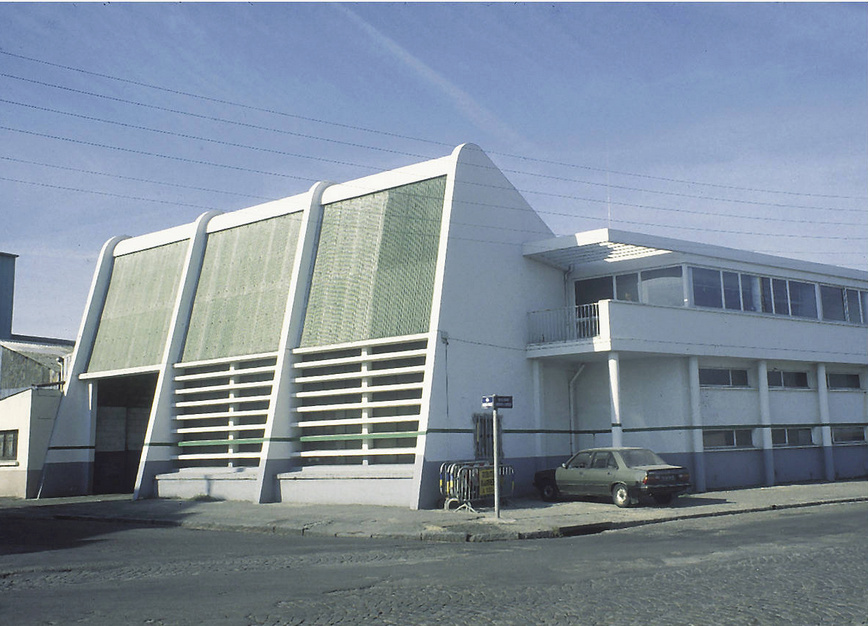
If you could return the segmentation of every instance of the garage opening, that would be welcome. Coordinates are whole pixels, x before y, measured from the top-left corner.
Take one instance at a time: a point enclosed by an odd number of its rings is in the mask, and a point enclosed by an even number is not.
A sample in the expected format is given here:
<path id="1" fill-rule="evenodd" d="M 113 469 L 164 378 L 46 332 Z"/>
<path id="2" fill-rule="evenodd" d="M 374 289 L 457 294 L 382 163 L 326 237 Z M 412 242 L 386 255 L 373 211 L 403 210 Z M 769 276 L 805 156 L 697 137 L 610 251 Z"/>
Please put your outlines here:
<path id="1" fill-rule="evenodd" d="M 93 494 L 133 493 L 157 381 L 157 373 L 113 378 L 100 379 L 97 383 L 96 433 L 93 478 Z"/>

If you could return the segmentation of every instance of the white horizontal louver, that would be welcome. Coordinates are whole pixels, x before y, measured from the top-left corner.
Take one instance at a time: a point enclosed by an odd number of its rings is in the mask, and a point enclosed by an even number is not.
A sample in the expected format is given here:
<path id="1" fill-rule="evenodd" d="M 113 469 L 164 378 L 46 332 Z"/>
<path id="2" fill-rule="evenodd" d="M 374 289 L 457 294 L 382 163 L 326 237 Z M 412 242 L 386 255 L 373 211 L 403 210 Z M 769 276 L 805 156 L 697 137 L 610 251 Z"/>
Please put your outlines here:
<path id="1" fill-rule="evenodd" d="M 331 349 L 317 348 L 303 348 L 295 351 L 296 359 L 294 370 L 297 450 L 295 456 L 301 465 L 360 465 L 413 463 L 416 458 L 424 381 L 425 364 L 428 357 L 427 342 L 423 335 L 388 342 L 383 340 Z"/>
<path id="2" fill-rule="evenodd" d="M 270 404 L 277 358 L 275 354 L 258 354 L 252 356 L 177 364 L 175 377 L 174 428 L 180 451 L 174 458 L 180 467 L 193 467 L 197 466 L 220 467 L 258 466 L 263 448 L 266 421 Z"/>

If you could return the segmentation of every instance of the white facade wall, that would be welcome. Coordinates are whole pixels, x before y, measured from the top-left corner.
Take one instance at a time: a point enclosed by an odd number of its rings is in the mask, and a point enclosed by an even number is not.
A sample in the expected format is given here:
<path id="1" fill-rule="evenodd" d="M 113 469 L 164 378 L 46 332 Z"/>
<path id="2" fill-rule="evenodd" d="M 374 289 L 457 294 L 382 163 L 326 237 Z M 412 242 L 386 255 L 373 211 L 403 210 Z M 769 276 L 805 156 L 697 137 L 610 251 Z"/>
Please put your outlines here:
<path id="1" fill-rule="evenodd" d="M 443 158 L 336 185 L 319 183 L 308 193 L 222 216 L 203 215 L 196 224 L 106 244 L 93 282 L 65 395 L 49 451 L 49 462 L 73 478 L 55 487 L 55 493 L 85 491 L 96 437 L 93 387 L 103 375 L 121 376 L 145 370 L 85 374 L 116 256 L 182 239 L 190 242 L 162 361 L 146 371 L 160 374 L 138 476 L 137 495 L 167 494 L 191 496 L 203 485 L 220 484 L 218 496 L 266 501 L 279 498 L 308 502 L 377 502 L 415 507 L 436 505 L 440 463 L 474 458 L 474 414 L 480 414 L 483 394 L 512 395 L 514 408 L 502 411 L 504 461 L 516 467 L 517 492 L 528 491 L 534 470 L 549 467 L 579 449 L 618 442 L 651 448 L 692 469 L 699 489 L 868 474 L 868 443 L 861 441 L 831 446 L 835 426 L 868 423 L 868 348 L 865 325 L 693 307 L 689 267 L 708 267 L 868 290 L 868 275 L 743 252 L 614 231 L 596 231 L 558 239 L 484 153 L 467 144 Z M 379 337 L 330 346 L 300 345 L 325 205 L 439 177 L 446 179 L 429 325 L 402 340 L 419 346 L 423 382 L 391 383 L 398 394 L 415 384 L 421 391 L 415 447 L 396 448 L 395 457 L 415 457 L 415 463 L 330 463 L 342 454 L 368 457 L 377 440 L 401 438 L 368 430 L 370 414 L 372 353 L 398 339 Z M 277 353 L 265 355 L 272 360 L 266 426 L 253 444 L 262 443 L 257 466 L 173 470 L 178 433 L 172 413 L 188 364 L 178 365 L 209 232 L 304 211 Z M 602 299 L 594 318 L 596 335 L 560 341 L 528 345 L 530 312 L 559 309 L 575 316 L 574 280 L 678 265 L 682 268 L 684 307 Z M 329 352 L 361 364 L 359 400 L 328 410 L 332 424 L 298 426 L 303 412 L 327 411 L 313 406 L 318 398 L 351 394 L 327 388 L 344 374 L 332 372 L 311 383 L 303 359 L 330 359 Z M 734 368 L 748 371 L 748 387 L 699 387 L 697 368 Z M 813 430 L 811 446 L 773 448 L 770 428 L 805 425 Z M 750 429 L 751 444 L 724 449 L 704 449 L 703 432 Z M 766 389 L 765 370 L 802 371 L 808 373 L 808 389 Z M 860 374 L 862 389 L 822 391 L 823 372 Z M 181 442 L 189 452 L 210 440 Z M 339 350 L 360 351 L 358 356 L 344 357 Z"/>
<path id="2" fill-rule="evenodd" d="M 0 431 L 17 431 L 17 460 L 0 460 L 0 496 L 7 497 L 31 498 L 37 495 L 40 483 L 41 472 L 49 439 L 60 399 L 61 393 L 55 390 L 32 388 L 0 400 Z"/>

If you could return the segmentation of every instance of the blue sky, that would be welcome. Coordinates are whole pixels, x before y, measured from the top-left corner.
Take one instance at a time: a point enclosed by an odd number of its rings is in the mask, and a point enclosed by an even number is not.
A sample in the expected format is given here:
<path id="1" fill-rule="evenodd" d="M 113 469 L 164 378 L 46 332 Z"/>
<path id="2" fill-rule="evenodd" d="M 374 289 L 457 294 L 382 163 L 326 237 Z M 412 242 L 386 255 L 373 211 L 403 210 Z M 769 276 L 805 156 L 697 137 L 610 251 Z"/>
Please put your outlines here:
<path id="1" fill-rule="evenodd" d="M 342 181 L 449 153 L 458 144 L 471 142 L 483 147 L 557 234 L 612 227 L 864 269 L 868 264 L 868 12 L 866 4 L 222 4 L 32 4 L 0 3 L 0 250 L 19 255 L 13 333 L 75 338 L 100 246 L 115 234 L 137 235 L 185 223 L 209 209 L 228 211 L 303 192 L 316 180 Z"/>

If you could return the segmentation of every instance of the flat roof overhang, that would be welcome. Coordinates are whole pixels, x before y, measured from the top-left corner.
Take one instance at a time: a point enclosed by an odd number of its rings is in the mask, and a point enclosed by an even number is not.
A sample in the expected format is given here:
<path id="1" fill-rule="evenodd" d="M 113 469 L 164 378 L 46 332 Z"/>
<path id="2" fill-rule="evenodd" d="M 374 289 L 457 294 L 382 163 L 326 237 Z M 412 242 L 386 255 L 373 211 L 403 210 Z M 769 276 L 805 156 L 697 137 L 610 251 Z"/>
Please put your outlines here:
<path id="1" fill-rule="evenodd" d="M 611 229 L 599 229 L 548 239 L 528 242 L 523 245 L 523 256 L 567 272 L 582 265 L 604 262 L 612 262 L 666 255 L 679 256 L 683 259 L 714 259 L 720 261 L 749 264 L 764 267 L 821 275 L 833 282 L 835 277 L 868 283 L 868 272 L 851 268 L 811 262 L 703 243 Z"/>

